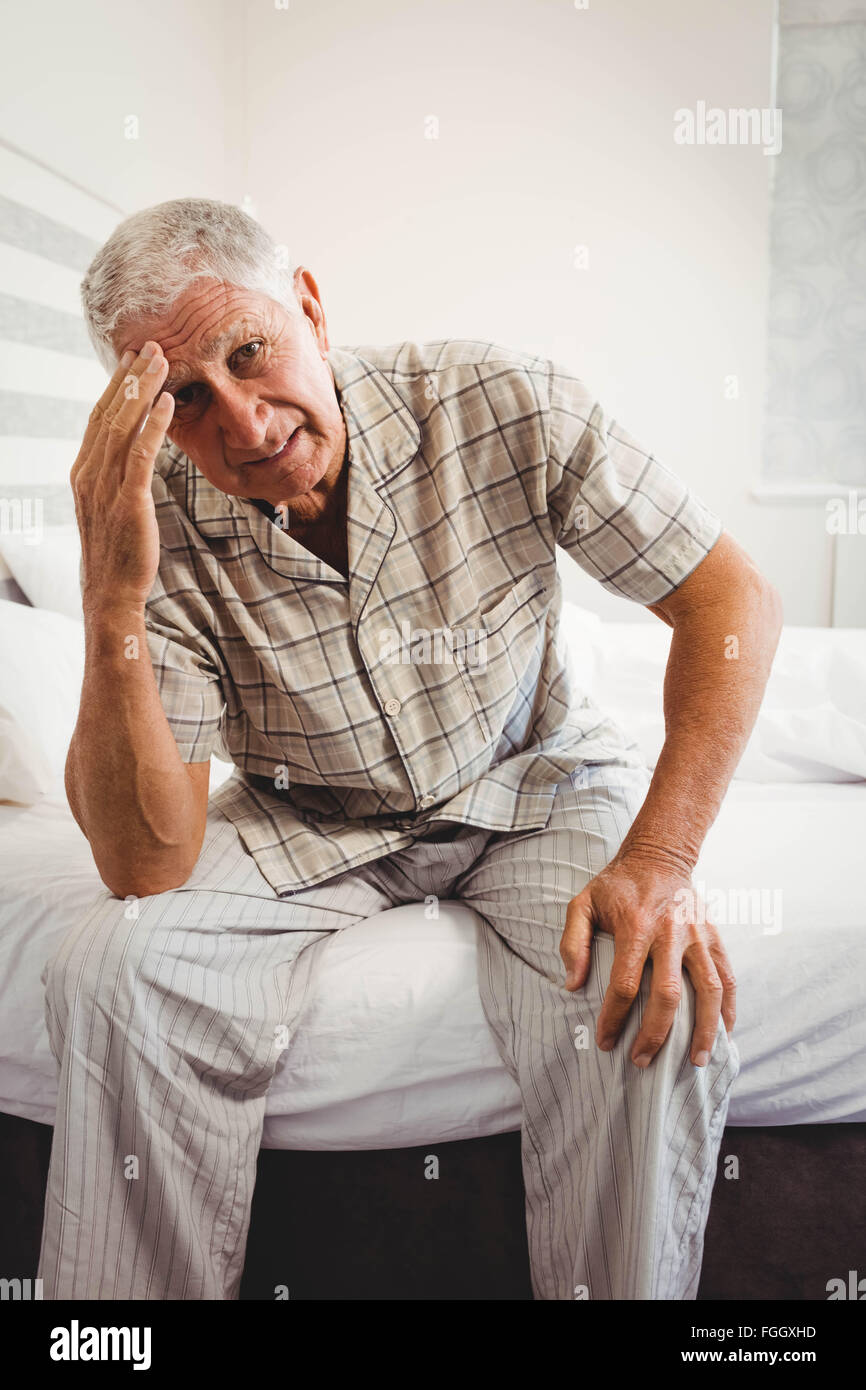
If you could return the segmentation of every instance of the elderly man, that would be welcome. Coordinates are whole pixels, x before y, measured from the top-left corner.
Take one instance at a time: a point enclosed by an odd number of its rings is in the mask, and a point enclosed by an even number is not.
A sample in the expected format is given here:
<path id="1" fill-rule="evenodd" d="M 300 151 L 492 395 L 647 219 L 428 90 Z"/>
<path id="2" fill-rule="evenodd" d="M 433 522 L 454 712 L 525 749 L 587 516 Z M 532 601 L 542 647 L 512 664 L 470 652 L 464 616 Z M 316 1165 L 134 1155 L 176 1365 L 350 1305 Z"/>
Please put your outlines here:
<path id="1" fill-rule="evenodd" d="M 182 198 L 127 218 L 95 257 L 82 286 L 89 333 L 112 378 L 92 414 L 71 476 L 81 536 L 87 667 L 67 767 L 68 797 L 107 889 L 68 934 L 45 970 L 47 1024 L 61 1073 L 39 1272 L 48 1298 L 231 1299 L 238 1296 L 267 1090 L 316 974 L 317 942 L 386 908 L 431 896 L 460 899 L 477 911 L 480 997 L 502 1058 L 523 1094 L 522 1152 L 533 1289 L 536 1299 L 687 1299 L 695 1297 L 716 1160 L 738 1058 L 733 1041 L 734 979 L 720 936 L 691 897 L 691 872 L 755 720 L 780 627 L 779 598 L 707 508 L 603 411 L 581 380 L 549 360 L 470 340 L 349 350 L 330 348 L 319 288 L 309 270 L 281 271 L 277 249 L 256 222 L 228 204 Z M 556 642 L 561 601 L 557 544 L 610 591 L 645 605 L 674 628 L 665 689 L 666 741 L 652 780 L 621 731 L 573 686 Z M 218 747 L 237 769 L 209 800 L 209 756 Z"/>

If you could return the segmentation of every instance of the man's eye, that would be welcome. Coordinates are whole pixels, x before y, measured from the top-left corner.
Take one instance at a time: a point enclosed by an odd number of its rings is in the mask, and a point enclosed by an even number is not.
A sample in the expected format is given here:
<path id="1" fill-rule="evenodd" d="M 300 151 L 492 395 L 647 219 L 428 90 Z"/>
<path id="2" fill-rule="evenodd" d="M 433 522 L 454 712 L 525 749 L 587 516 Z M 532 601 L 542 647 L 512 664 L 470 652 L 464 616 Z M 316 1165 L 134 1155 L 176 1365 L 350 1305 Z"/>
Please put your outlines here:
<path id="1" fill-rule="evenodd" d="M 176 405 L 182 407 L 191 405 L 195 402 L 197 389 L 196 385 L 189 385 L 178 389 L 174 394 L 175 401 Z"/>
<path id="2" fill-rule="evenodd" d="M 261 340 L 254 340 L 243 345 L 236 352 L 232 354 L 232 361 L 236 361 L 240 364 L 251 362 L 260 354 L 263 346 Z"/>

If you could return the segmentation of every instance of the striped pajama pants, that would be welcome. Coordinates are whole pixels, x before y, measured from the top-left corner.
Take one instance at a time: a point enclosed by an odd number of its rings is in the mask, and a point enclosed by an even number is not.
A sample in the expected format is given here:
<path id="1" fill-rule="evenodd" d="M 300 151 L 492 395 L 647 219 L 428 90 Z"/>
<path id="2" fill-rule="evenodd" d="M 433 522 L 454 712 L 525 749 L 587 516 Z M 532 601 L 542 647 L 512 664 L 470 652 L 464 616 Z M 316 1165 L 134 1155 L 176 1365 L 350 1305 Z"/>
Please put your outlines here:
<path id="1" fill-rule="evenodd" d="M 595 1048 L 596 1024 L 615 953 L 611 935 L 595 932 L 589 982 L 575 994 L 566 990 L 559 946 L 568 903 L 613 856 L 646 793 L 647 773 L 627 763 L 583 768 L 558 787 L 550 820 L 543 830 L 503 833 L 436 821 L 411 846 L 281 899 L 261 875 L 231 823 L 212 806 L 201 853 L 191 878 L 179 889 L 126 903 L 105 891 L 65 937 L 43 973 L 49 1037 L 61 1071 L 39 1266 L 46 1299 L 220 1300 L 238 1298 L 268 1086 L 303 1009 L 327 935 L 396 905 L 437 897 L 462 900 L 478 913 L 478 980 L 482 1003 L 503 1061 L 523 1095 L 522 1157 L 533 1292 L 536 1299 L 693 1299 L 696 1294 L 716 1161 L 739 1057 L 721 1022 L 708 1067 L 697 1069 L 688 1060 L 695 998 L 687 976 L 672 1031 L 652 1065 L 641 1071 L 628 1058 L 649 993 L 650 966 L 619 1042 L 609 1054 Z"/>

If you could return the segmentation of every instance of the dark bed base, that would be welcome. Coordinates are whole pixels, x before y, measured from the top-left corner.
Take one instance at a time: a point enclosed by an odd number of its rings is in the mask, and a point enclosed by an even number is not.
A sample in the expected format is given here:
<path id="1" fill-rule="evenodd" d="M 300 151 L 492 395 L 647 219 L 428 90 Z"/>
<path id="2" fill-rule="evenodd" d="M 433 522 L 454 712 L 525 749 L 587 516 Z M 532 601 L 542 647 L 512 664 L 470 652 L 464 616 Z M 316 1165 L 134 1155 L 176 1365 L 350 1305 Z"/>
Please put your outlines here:
<path id="1" fill-rule="evenodd" d="M 261 1150 L 241 1298 L 271 1301 L 281 1285 L 293 1300 L 530 1300 L 519 1135 L 512 1133 L 497 1137 L 394 1150 L 331 1153 Z M 729 1128 L 725 1131 L 707 1231 L 700 1300 L 827 1300 L 827 1280 L 866 1273 L 866 1123 L 753 1129 Z M 48 1126 L 0 1114 L 0 1277 L 33 1277 L 36 1273 L 44 1192 L 52 1133 Z M 731 1157 L 738 1159 L 739 1178 L 725 1178 Z M 438 1159 L 438 1178 L 424 1176 L 434 1168 L 430 1156 Z"/>

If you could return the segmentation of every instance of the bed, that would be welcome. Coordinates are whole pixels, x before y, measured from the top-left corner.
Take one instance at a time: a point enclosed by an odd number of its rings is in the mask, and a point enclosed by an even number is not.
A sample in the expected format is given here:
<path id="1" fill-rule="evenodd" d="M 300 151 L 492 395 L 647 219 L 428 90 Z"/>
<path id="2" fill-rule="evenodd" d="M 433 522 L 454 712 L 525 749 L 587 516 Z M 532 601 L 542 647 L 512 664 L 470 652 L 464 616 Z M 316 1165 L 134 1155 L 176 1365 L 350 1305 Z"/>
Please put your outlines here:
<path id="1" fill-rule="evenodd" d="M 730 889 L 731 915 L 759 918 L 721 926 L 739 980 L 736 1037 L 743 1064 L 729 1108 L 728 1124 L 751 1126 L 866 1122 L 866 898 L 861 881 L 866 833 L 866 785 L 814 784 L 792 793 L 790 784 L 735 783 L 706 842 L 695 880 Z M 475 978 L 474 912 L 463 904 L 442 903 L 436 921 L 414 906 L 397 907 L 322 940 L 320 983 L 312 996 L 268 1092 L 263 1143 L 267 1148 L 322 1151 L 395 1148 L 503 1134 L 520 1127 L 520 1094 L 501 1062 L 480 1005 Z M 32 807 L 0 805 L 0 1111 L 51 1125 L 56 1101 L 56 1067 L 42 1019 L 41 967 L 71 924 L 103 889 L 86 843 L 67 806 L 49 798 Z M 815 872 L 816 865 L 833 863 L 833 876 Z"/>
<path id="2" fill-rule="evenodd" d="M 737 1039 L 743 1065 L 731 1101 L 707 1238 L 701 1297 L 826 1298 L 826 1282 L 854 1267 L 866 1227 L 857 1165 L 862 1165 L 866 1115 L 866 909 L 861 867 L 866 834 L 866 631 L 786 629 L 757 727 L 693 876 L 725 937 L 739 980 Z M 290 1277 L 295 1297 L 529 1298 L 519 1153 L 520 1096 L 499 1058 L 476 991 L 474 914 L 460 903 L 441 903 L 438 920 L 412 905 L 397 908 L 322 940 L 319 978 L 269 1092 L 243 1297 L 264 1298 Z M 0 640 L 9 656 L 0 685 L 0 789 L 8 793 L 0 807 L 0 1158 L 6 1212 L 3 1267 L 33 1274 L 57 1077 L 42 1014 L 40 972 L 57 939 L 103 888 L 62 790 L 63 756 L 76 715 L 84 636 L 73 599 L 68 613 L 0 599 Z M 610 624 L 566 603 L 562 636 L 577 678 L 633 734 L 651 766 L 662 740 L 661 683 L 670 633 L 661 623 Z M 22 594 L 37 592 L 26 568 L 7 547 Z M 439 1159 L 440 1183 L 424 1182 L 424 1159 L 433 1151 Z M 215 785 L 232 770 L 214 761 Z"/>

